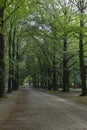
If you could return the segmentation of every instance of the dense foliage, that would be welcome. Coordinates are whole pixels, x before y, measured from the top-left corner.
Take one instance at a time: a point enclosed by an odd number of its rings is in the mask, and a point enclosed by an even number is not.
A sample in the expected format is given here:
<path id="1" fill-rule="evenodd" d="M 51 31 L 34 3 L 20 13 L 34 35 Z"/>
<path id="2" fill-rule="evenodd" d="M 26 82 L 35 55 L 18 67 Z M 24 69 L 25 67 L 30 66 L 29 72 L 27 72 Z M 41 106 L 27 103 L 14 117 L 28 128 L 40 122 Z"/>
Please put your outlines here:
<path id="1" fill-rule="evenodd" d="M 24 0 L 19 1 L 15 0 L 1 0 L 0 3 L 0 96 L 3 96 L 5 89 L 5 82 L 8 82 L 8 92 L 12 92 L 12 90 L 18 90 L 18 84 L 23 84 L 24 81 L 28 81 L 30 85 L 36 87 L 40 87 L 47 88 L 53 90 L 57 90 L 61 87 L 63 92 L 69 91 L 70 87 L 78 87 L 83 89 L 81 95 L 86 95 L 86 84 L 87 52 L 87 0 L 44 0 L 45 1 L 39 0 L 30 0 L 32 1 Z"/>

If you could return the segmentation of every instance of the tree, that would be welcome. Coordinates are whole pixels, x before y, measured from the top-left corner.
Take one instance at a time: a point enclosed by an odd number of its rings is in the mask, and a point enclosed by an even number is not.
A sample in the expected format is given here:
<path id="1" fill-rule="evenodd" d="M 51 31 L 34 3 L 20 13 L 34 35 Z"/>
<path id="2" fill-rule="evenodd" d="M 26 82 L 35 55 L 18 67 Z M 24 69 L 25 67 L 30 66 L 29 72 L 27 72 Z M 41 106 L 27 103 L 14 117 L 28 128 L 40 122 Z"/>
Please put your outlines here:
<path id="1" fill-rule="evenodd" d="M 81 82 L 82 93 L 81 96 L 85 96 L 86 94 L 86 71 L 85 67 L 84 54 L 84 31 L 83 31 L 85 26 L 84 19 L 85 11 L 87 7 L 87 1 L 85 0 L 81 0 L 73 1 L 71 0 L 71 2 L 75 5 L 78 10 L 79 14 L 79 28 L 80 26 L 79 33 L 79 54 L 80 68 Z"/>
<path id="2" fill-rule="evenodd" d="M 73 63 L 73 61 L 71 62 L 71 59 L 75 56 L 72 52 L 69 51 L 69 43 L 72 38 L 69 37 L 72 36 L 72 32 L 70 32 L 71 22 L 72 20 L 70 16 L 72 14 L 71 11 L 70 2 L 68 6 L 65 2 L 62 6 L 62 8 L 58 2 L 54 3 L 55 2 L 50 3 L 50 7 L 49 4 L 49 2 L 44 1 L 47 2 L 44 5 L 44 2 L 42 4 L 39 13 L 35 8 L 34 15 L 32 12 L 29 18 L 25 21 L 22 22 L 22 26 L 23 26 L 25 32 L 28 33 L 31 38 L 34 39 L 34 42 L 32 42 L 33 45 L 36 41 L 36 46 L 34 47 L 40 47 L 41 51 L 45 57 L 46 62 L 48 67 L 46 67 L 48 74 L 46 74 L 46 78 L 48 75 L 48 88 L 56 90 L 58 88 L 57 85 L 58 81 L 57 77 L 58 73 L 62 78 L 63 88 L 64 91 L 68 91 L 69 89 L 69 76 L 72 69 L 70 68 L 75 65 L 75 60 Z M 41 73 L 40 75 L 42 78 L 43 79 L 43 73 L 42 72 L 45 72 L 45 69 L 42 70 L 43 66 L 43 63 L 39 55 L 39 60 L 38 60 L 40 65 Z M 61 63 L 63 67 L 59 70 L 58 67 L 61 66 Z M 68 51 L 70 52 L 69 54 L 68 55 Z M 59 6 L 59 11 L 58 9 Z M 61 55 L 63 56 L 58 56 Z M 63 71 L 63 76 L 62 74 Z M 42 83 L 43 81 L 42 79 Z"/>
<path id="3" fill-rule="evenodd" d="M 4 79 L 5 81 L 4 76 L 5 69 L 4 58 L 4 29 L 3 31 L 4 27 L 4 20 L 3 22 L 4 18 L 4 11 L 6 4 L 7 0 L 1 0 L 0 3 L 0 31 L 1 29 L 0 34 L 0 97 L 3 97 L 4 93 L 5 85 Z"/>

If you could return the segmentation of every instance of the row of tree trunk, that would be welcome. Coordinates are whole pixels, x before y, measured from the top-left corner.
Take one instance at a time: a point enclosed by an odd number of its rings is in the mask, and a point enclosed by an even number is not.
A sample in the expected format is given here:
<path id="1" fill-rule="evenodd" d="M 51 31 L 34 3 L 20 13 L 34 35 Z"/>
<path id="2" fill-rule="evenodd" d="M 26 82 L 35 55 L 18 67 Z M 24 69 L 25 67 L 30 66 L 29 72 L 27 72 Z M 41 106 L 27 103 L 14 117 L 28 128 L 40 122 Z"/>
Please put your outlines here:
<path id="1" fill-rule="evenodd" d="M 8 92 L 12 92 L 12 90 L 17 90 L 18 88 L 18 63 L 15 62 L 18 62 L 18 43 L 16 42 L 15 41 L 16 32 L 16 28 L 14 26 L 14 30 L 12 31 L 12 24 L 10 27 L 9 35 L 8 39 L 10 40 L 8 40 L 9 46 L 8 44 L 9 52 L 9 67 L 8 82 Z M 4 11 L 6 2 L 5 0 L 4 5 L 0 6 L 0 97 L 3 97 L 5 92 L 5 50 L 4 52 L 5 48 L 4 31 Z M 13 40 L 12 37 L 12 33 L 13 31 Z M 16 46 L 15 48 L 15 44 L 16 43 Z"/>
<path id="2" fill-rule="evenodd" d="M 10 23 L 10 27 L 8 41 L 9 45 L 8 48 L 9 62 L 9 69 L 8 84 L 8 93 L 11 93 L 13 89 L 14 90 L 17 90 L 18 88 L 18 78 L 19 80 L 18 75 L 18 40 L 16 40 L 16 25 L 15 25 L 12 23 Z"/>

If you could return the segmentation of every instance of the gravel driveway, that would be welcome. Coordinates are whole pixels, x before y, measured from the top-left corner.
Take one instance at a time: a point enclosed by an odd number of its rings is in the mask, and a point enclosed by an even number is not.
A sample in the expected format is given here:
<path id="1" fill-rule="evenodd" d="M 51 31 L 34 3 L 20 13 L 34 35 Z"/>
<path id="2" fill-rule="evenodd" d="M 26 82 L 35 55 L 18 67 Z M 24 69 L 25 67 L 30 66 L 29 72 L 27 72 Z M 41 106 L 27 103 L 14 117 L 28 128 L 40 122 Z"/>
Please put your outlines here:
<path id="1" fill-rule="evenodd" d="M 10 112 L 9 115 L 4 122 L 0 130 L 87 130 L 87 106 L 74 103 L 60 97 L 45 93 L 46 92 L 42 92 L 29 88 L 25 88 L 21 90 L 21 94 L 19 95 L 15 101 L 14 106 Z"/>

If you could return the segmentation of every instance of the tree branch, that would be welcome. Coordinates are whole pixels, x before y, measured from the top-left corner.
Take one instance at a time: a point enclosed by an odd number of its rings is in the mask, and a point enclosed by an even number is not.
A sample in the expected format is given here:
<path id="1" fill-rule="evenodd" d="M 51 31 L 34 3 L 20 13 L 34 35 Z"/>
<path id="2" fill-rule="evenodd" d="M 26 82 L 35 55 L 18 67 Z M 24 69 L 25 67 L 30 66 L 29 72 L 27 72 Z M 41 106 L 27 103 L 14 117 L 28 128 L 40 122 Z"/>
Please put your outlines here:
<path id="1" fill-rule="evenodd" d="M 9 19 L 11 15 L 13 15 L 14 12 L 18 9 L 19 9 L 20 6 L 17 7 L 13 10 L 9 16 L 6 16 L 8 17 L 4 20 L 2 21 L 5 22 Z"/>

